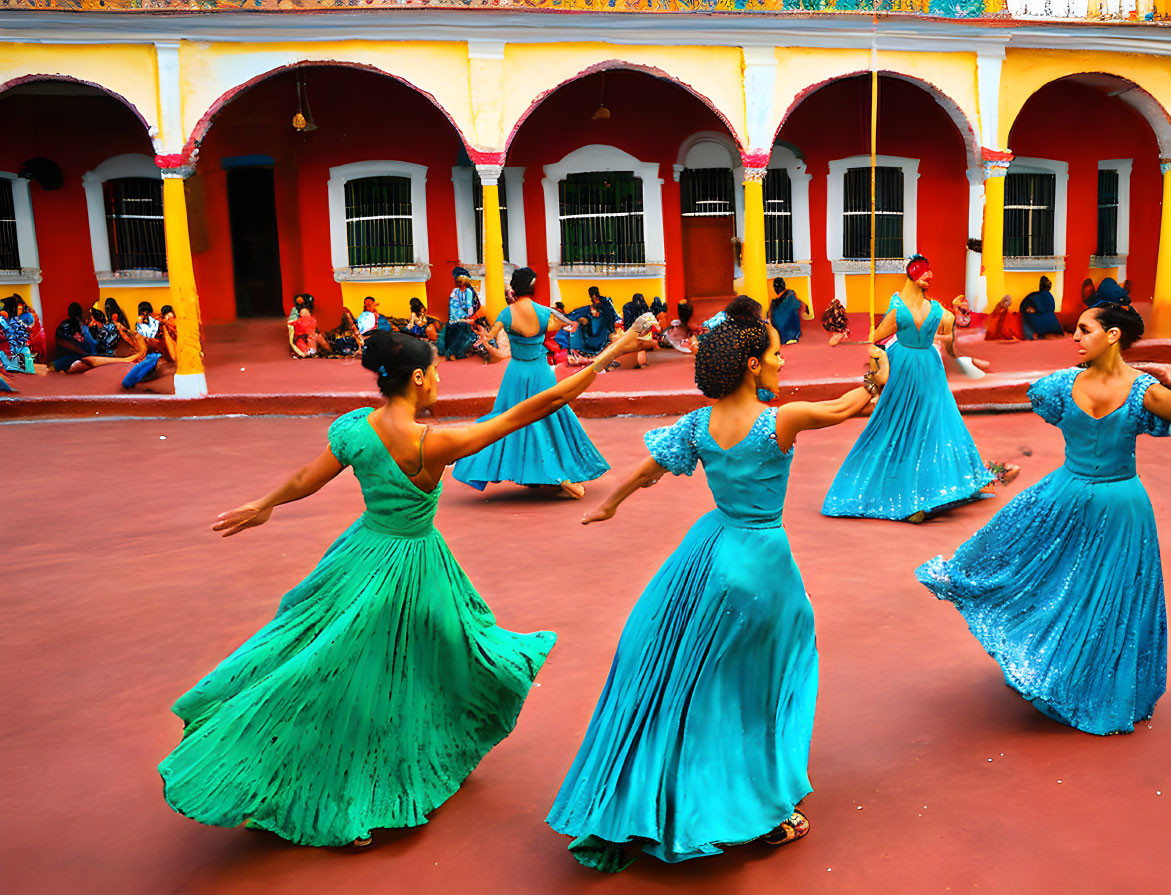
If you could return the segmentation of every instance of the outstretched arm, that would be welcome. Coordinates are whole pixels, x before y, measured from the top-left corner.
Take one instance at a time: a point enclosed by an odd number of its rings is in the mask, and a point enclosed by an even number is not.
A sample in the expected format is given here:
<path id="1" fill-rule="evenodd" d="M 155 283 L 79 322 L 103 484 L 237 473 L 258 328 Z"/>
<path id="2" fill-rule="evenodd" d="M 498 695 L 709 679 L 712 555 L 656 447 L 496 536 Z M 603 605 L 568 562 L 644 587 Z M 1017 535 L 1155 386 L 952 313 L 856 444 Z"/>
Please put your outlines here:
<path id="1" fill-rule="evenodd" d="M 329 448 L 310 463 L 300 469 L 282 485 L 259 500 L 248 503 L 218 516 L 212 530 L 223 532 L 223 536 L 227 537 L 249 528 L 264 524 L 270 517 L 274 507 L 301 499 L 316 492 L 340 473 L 343 467 Z"/>
<path id="2" fill-rule="evenodd" d="M 777 412 L 776 432 L 778 447 L 787 452 L 793 445 L 799 432 L 810 429 L 824 428 L 836 425 L 856 415 L 872 401 L 872 394 L 864 387 L 859 387 L 848 392 L 839 398 L 820 402 L 794 402 L 783 405 Z M 870 350 L 872 361 L 873 381 L 878 389 L 884 387 L 889 376 L 889 364 L 884 351 L 872 346 Z"/>
<path id="3" fill-rule="evenodd" d="M 621 503 L 639 489 L 653 486 L 668 471 L 652 457 L 647 457 L 605 500 L 601 505 L 583 515 L 582 525 L 608 520 L 613 517 Z"/>

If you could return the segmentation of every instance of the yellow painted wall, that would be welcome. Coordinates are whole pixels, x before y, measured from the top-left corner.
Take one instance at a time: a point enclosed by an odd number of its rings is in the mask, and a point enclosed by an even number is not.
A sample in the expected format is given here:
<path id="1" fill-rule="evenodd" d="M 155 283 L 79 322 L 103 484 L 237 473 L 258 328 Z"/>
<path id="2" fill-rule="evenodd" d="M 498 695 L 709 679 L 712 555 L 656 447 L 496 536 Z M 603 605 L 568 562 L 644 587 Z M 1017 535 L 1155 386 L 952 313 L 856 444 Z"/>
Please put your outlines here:
<path id="1" fill-rule="evenodd" d="M 1012 148 L 1007 141 L 1015 119 L 1029 98 L 1039 89 L 1054 80 L 1076 73 L 1107 73 L 1133 81 L 1160 102 L 1165 110 L 1171 111 L 1171 66 L 1166 57 L 1099 52 L 1014 49 L 1008 48 L 1002 70 L 999 114 L 1000 146 Z"/>
<path id="2" fill-rule="evenodd" d="M 303 61 L 335 62 L 342 61 L 367 65 L 396 76 L 432 96 L 470 139 L 474 134 L 470 100 L 467 44 L 463 41 L 439 42 L 404 41 L 399 42 L 342 41 L 290 42 L 263 44 L 237 42 L 208 44 L 183 41 L 180 47 L 182 78 L 182 116 L 186 135 L 190 136 L 196 124 L 221 95 L 257 76 Z M 376 114 L 393 114 L 393 110 L 384 110 Z"/>
<path id="3" fill-rule="evenodd" d="M 31 75 L 59 75 L 92 83 L 118 94 L 134 105 L 149 127 L 158 125 L 157 59 L 154 46 L 150 43 L 102 45 L 0 43 L 0 83 Z"/>
<path id="4" fill-rule="evenodd" d="M 383 315 L 404 318 L 410 317 L 410 299 L 414 297 L 420 298 L 433 316 L 444 316 L 447 306 L 438 307 L 433 310 L 428 300 L 427 283 L 417 282 L 377 282 L 345 281 L 340 284 L 344 306 L 350 309 L 356 316 L 362 312 L 365 297 L 372 296 L 379 302 L 378 311 Z M 326 326 L 319 319 L 319 325 L 323 329 L 332 328 L 332 323 Z"/>
<path id="5" fill-rule="evenodd" d="M 105 298 L 114 298 L 129 317 L 132 324 L 136 321 L 138 303 L 143 301 L 150 302 L 157 313 L 163 305 L 172 303 L 170 286 L 119 286 L 115 287 L 98 287 L 98 297 L 93 303 L 93 307 L 104 308 Z"/>
<path id="6" fill-rule="evenodd" d="M 844 304 L 848 312 L 861 313 L 869 311 L 869 275 L 845 275 L 846 300 Z M 906 278 L 903 273 L 897 274 L 878 274 L 875 279 L 875 302 L 874 306 L 876 314 L 885 314 L 889 307 L 891 295 L 903 288 Z"/>
<path id="7" fill-rule="evenodd" d="M 746 132 L 742 74 L 742 54 L 738 47 L 632 46 L 585 42 L 572 44 L 535 44 L 519 43 L 506 45 L 503 76 L 503 109 L 501 133 L 492 141 L 487 133 L 480 134 L 481 147 L 502 149 L 508 134 L 529 108 L 541 95 L 596 64 L 617 59 L 627 63 L 654 68 L 687 85 L 703 96 L 728 119 L 736 136 L 744 146 Z"/>
<path id="8" fill-rule="evenodd" d="M 587 279 L 564 279 L 557 281 L 561 299 L 567 312 L 589 304 L 589 286 L 597 285 L 602 294 L 611 298 L 617 311 L 621 316 L 622 307 L 636 291 L 642 293 L 649 305 L 655 295 L 665 297 L 665 280 L 661 278 L 627 279 L 608 278 L 599 280 Z"/>

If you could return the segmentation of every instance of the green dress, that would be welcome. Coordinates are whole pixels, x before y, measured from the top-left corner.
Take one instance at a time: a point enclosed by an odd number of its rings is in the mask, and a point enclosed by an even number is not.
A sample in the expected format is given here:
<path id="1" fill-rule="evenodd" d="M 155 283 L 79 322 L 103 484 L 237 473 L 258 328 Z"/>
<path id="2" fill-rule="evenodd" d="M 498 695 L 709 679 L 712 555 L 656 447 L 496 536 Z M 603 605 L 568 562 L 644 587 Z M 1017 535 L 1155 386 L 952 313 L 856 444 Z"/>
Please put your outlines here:
<path id="1" fill-rule="evenodd" d="M 369 408 L 341 416 L 329 429 L 330 449 L 341 463 L 352 467 L 362 487 L 367 511 L 336 540 L 313 571 L 282 600 L 278 614 L 172 707 L 185 724 L 182 741 L 159 765 L 166 800 L 175 811 L 203 823 L 231 827 L 245 822 L 300 844 L 337 847 L 367 836 L 372 829 L 416 826 L 457 790 L 484 755 L 511 731 L 534 678 L 556 640 L 554 632 L 520 634 L 496 627 L 493 616 L 432 524 L 441 487 L 423 493 L 403 473 L 367 420 Z"/>

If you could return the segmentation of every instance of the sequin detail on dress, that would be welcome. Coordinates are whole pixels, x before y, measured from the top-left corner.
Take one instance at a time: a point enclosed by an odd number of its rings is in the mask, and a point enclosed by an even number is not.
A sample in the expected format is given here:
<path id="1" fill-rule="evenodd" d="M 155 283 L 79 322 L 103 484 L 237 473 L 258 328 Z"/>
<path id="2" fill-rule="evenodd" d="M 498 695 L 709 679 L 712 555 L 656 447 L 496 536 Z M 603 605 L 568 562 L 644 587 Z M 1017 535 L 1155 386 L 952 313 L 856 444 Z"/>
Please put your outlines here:
<path id="1" fill-rule="evenodd" d="M 1167 636 L 1164 588 L 1154 512 L 1135 468 L 1135 438 L 1140 434 L 1168 437 L 1171 424 L 1142 408 L 1145 392 L 1156 381 L 1145 373 L 1134 382 L 1124 405 L 1099 420 L 1088 416 L 1072 399 L 1072 385 L 1081 369 L 1063 370 L 1035 382 L 1028 392 L 1034 409 L 1046 422 L 1059 426 L 1066 440 L 1065 464 L 1015 497 L 948 560 L 938 556 L 916 569 L 916 577 L 939 598 L 955 603 L 977 640 L 1001 666 L 1006 682 L 1048 716 L 1091 734 L 1131 732 L 1135 722 L 1148 718 L 1165 689 Z"/>

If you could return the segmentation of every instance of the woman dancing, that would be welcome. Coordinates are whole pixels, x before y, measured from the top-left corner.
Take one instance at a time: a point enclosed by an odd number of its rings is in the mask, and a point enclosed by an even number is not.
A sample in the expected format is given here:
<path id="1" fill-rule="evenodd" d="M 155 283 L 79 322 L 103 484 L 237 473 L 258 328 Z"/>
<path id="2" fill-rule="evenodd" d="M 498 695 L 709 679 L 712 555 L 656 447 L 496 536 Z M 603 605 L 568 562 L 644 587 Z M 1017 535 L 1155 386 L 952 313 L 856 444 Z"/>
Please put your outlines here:
<path id="1" fill-rule="evenodd" d="M 995 480 L 984 464 L 949 389 L 940 354 L 932 348 L 937 333 L 943 336 L 942 345 L 954 358 L 953 315 L 926 295 L 933 276 L 928 259 L 916 254 L 907 265 L 907 279 L 902 292 L 892 295 L 891 308 L 873 334 L 876 342 L 898 334 L 888 350 L 891 373 L 890 385 L 840 468 L 823 503 L 822 513 L 827 516 L 865 517 L 920 522 L 930 514 L 985 496 L 981 491 Z M 1003 482 L 1011 481 L 1020 470 L 1014 465 L 1004 465 Z"/>
<path id="2" fill-rule="evenodd" d="M 1060 428 L 1065 440 L 1065 464 L 1014 498 L 948 560 L 938 557 L 918 567 L 916 577 L 938 597 L 954 603 L 983 647 L 999 662 L 1007 683 L 1049 717 L 1091 734 L 1131 732 L 1135 721 L 1148 719 L 1166 684 L 1166 612 L 1157 533 L 1152 506 L 1134 467 L 1136 435 L 1171 435 L 1171 390 L 1122 362 L 1121 351 L 1142 335 L 1143 319 L 1131 308 L 1111 303 L 1083 312 L 1074 335 L 1085 369 L 1061 370 L 1034 383 L 1028 392 L 1035 413 Z M 1036 549 L 1020 550 L 1022 544 L 1038 545 Z"/>
<path id="3" fill-rule="evenodd" d="M 808 833 L 809 823 L 796 806 L 810 791 L 807 763 L 817 690 L 817 660 L 813 612 L 780 521 L 795 438 L 800 431 L 834 425 L 861 411 L 886 381 L 886 361 L 879 349 L 871 349 L 879 369 L 865 377 L 864 385 L 833 401 L 768 407 L 758 400 L 758 390 L 776 392 L 782 362 L 777 331 L 762 321 L 758 303 L 741 295 L 728 306 L 726 319 L 701 342 L 695 362 L 695 384 L 715 403 L 645 436 L 650 456 L 583 524 L 608 520 L 628 496 L 668 473 L 690 475 L 702 461 L 717 508 L 700 518 L 646 588 L 627 620 L 606 682 L 582 744 L 546 821 L 554 830 L 575 837 L 568 849 L 579 862 L 602 871 L 622 870 L 624 842 L 670 863 L 718 853 L 726 846 L 761 839 L 774 846 L 791 842 Z"/>
<path id="4" fill-rule="evenodd" d="M 486 753 L 511 731 L 529 688 L 556 637 L 551 631 L 521 634 L 501 629 L 432 524 L 445 466 L 567 405 L 596 378 L 596 368 L 582 371 L 483 423 L 434 428 L 415 422 L 416 414 L 436 402 L 439 379 L 432 344 L 403 334 L 377 332 L 368 337 L 362 365 L 376 372 L 385 405 L 348 412 L 331 425 L 327 450 L 269 495 L 221 515 L 213 528 L 227 536 L 266 522 L 275 507 L 310 496 L 350 465 L 362 486 L 367 511 L 332 545 L 316 568 L 282 599 L 278 614 L 172 707 L 185 724 L 182 742 L 159 766 L 167 801 L 176 811 L 203 823 L 231 827 L 244 822 L 298 843 L 319 846 L 368 845 L 372 828 L 415 826 L 453 794 Z M 607 363 L 638 338 L 632 334 L 603 353 Z"/>
<path id="5" fill-rule="evenodd" d="M 523 485 L 558 485 L 565 496 L 580 499 L 586 493 L 582 482 L 594 480 L 611 468 L 592 443 L 572 410 L 567 406 L 536 423 L 492 443 L 480 451 L 457 462 L 452 473 L 456 479 L 482 491 L 489 482 L 511 481 Z M 518 268 L 511 277 L 511 285 L 517 300 L 502 311 L 485 341 L 496 337 L 502 328 L 507 332 L 512 354 L 491 413 L 478 421 L 483 423 L 554 384 L 557 379 L 547 361 L 544 341 L 547 333 L 554 333 L 569 322 L 565 316 L 532 300 L 536 275 L 530 268 Z M 592 367 L 605 370 L 595 359 Z"/>

